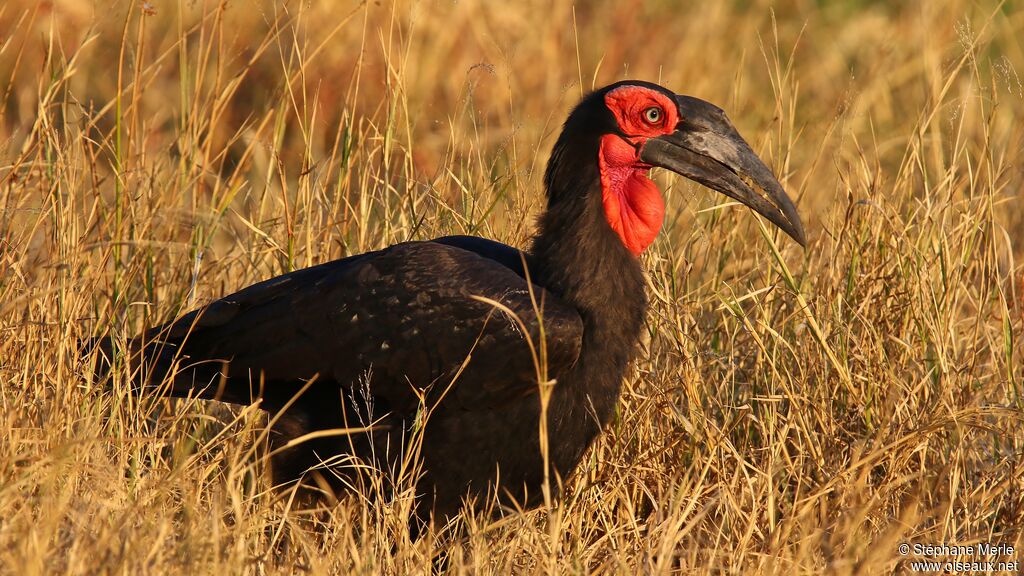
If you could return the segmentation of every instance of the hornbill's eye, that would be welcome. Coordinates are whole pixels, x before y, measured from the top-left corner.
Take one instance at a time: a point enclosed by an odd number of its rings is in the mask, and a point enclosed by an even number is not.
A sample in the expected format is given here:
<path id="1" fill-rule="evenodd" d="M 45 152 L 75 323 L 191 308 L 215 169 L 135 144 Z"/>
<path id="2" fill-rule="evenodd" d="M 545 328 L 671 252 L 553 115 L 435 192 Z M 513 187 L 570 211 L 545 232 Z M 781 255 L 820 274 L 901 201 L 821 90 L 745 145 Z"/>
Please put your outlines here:
<path id="1" fill-rule="evenodd" d="M 661 121 L 662 117 L 662 110 L 658 107 L 651 107 L 646 109 L 643 114 L 646 121 L 650 124 L 657 124 Z"/>

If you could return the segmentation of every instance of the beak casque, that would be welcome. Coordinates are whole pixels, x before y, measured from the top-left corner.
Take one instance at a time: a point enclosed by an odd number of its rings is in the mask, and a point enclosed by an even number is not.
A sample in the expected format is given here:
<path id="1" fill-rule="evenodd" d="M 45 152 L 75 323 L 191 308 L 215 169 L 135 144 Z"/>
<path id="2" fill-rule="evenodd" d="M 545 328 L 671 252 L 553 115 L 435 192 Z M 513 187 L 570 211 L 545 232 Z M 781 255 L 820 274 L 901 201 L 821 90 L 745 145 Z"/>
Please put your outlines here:
<path id="1" fill-rule="evenodd" d="M 795 207 L 772 172 L 758 157 L 729 121 L 721 109 L 705 101 L 687 96 L 675 96 L 681 118 L 675 131 L 664 136 L 647 139 L 640 152 L 640 161 L 667 169 L 720 192 L 742 203 L 767 218 L 802 246 L 806 243 L 803 226 Z"/>

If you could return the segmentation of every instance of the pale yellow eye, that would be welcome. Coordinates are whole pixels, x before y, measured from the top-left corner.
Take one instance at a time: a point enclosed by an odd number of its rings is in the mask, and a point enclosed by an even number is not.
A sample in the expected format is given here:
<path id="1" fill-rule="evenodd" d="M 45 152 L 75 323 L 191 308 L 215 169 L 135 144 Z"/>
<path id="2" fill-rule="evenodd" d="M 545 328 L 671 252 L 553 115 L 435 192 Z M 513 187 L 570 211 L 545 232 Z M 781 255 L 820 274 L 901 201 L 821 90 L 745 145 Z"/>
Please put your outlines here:
<path id="1" fill-rule="evenodd" d="M 643 114 L 646 121 L 650 124 L 657 124 L 661 122 L 662 116 L 662 110 L 657 107 L 651 107 L 646 109 Z"/>

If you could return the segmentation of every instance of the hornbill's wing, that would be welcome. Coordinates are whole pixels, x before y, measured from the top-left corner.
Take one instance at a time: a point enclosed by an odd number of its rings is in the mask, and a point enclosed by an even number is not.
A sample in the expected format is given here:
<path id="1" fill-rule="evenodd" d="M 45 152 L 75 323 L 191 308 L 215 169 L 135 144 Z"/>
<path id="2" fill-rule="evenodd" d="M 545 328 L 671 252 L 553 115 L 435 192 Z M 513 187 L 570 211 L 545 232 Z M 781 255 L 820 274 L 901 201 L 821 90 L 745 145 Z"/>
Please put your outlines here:
<path id="1" fill-rule="evenodd" d="M 460 238 L 429 242 L 413 242 L 301 270 L 256 284 L 153 330 L 132 345 L 142 351 L 151 368 L 149 381 L 154 384 L 173 371 L 172 395 L 192 395 L 243 403 L 265 395 L 293 395 L 308 379 L 346 389 L 362 382 L 395 413 L 412 414 L 420 404 L 422 391 L 436 399 L 444 395 L 444 409 L 469 409 L 497 404 L 537 390 L 537 363 L 543 345 L 548 378 L 555 378 L 577 360 L 582 339 L 582 322 L 577 311 L 540 287 L 527 283 L 518 270 L 476 252 L 498 248 L 505 261 L 518 252 L 497 243 L 459 248 Z"/>

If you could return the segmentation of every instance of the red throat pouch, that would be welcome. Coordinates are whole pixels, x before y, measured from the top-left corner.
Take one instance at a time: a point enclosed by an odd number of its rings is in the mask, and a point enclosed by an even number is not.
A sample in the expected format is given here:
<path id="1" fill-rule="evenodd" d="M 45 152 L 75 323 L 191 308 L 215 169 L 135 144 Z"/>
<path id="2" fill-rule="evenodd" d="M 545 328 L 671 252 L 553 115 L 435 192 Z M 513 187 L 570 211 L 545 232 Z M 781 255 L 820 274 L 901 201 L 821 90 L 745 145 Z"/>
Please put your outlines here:
<path id="1" fill-rule="evenodd" d="M 603 206 L 608 223 L 620 237 L 623 243 L 634 255 L 639 256 L 653 241 L 659 232 L 663 222 L 665 211 L 664 201 L 654 182 L 648 178 L 649 166 L 638 165 L 636 148 L 617 135 L 604 135 L 601 140 L 599 156 Z"/>

